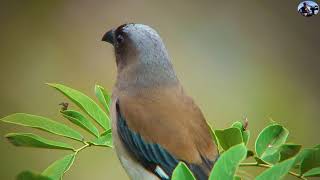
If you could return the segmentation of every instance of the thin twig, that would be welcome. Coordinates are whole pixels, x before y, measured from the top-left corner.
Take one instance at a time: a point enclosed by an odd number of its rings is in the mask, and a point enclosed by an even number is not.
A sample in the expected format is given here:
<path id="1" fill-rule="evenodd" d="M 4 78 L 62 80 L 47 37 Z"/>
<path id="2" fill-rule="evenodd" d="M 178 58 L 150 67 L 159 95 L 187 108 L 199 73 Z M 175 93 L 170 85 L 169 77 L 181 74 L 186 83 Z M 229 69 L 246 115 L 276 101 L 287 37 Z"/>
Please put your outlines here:
<path id="1" fill-rule="evenodd" d="M 251 163 L 242 163 L 239 165 L 243 167 L 248 166 L 262 167 L 265 168 L 270 168 L 273 166 L 266 164 L 259 164 L 255 162 Z M 291 175 L 296 177 L 300 179 L 307 180 L 305 177 L 301 176 L 298 174 L 294 172 L 290 171 L 287 173 L 291 174 Z"/>
<path id="2" fill-rule="evenodd" d="M 79 148 L 74 150 L 75 154 L 76 154 L 87 147 L 91 146 L 92 145 L 86 142 L 83 142 L 84 144 L 85 145 Z"/>

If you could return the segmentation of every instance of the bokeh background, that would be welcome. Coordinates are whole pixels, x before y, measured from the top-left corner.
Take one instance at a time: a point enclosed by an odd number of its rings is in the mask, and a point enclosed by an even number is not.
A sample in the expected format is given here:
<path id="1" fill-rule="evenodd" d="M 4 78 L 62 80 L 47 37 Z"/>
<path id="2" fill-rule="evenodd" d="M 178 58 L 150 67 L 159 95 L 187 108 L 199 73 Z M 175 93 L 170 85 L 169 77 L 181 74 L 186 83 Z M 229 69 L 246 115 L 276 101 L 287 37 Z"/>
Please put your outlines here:
<path id="1" fill-rule="evenodd" d="M 150 25 L 156 29 L 164 39 L 176 70 L 186 90 L 196 101 L 209 121 L 217 128 L 224 128 L 230 126 L 232 122 L 248 116 L 252 137 L 256 137 L 259 131 L 272 119 L 286 126 L 290 131 L 289 141 L 301 144 L 308 147 L 319 143 L 320 108 L 320 35 L 320 16 L 308 18 L 301 16 L 296 10 L 300 1 L 295 0 L 279 1 L 213 1 L 192 1 L 120 0 L 88 1 L 82 0 L 30 1 L 0 0 L 0 7 L 0 103 L 0 118 L 15 112 L 24 112 L 48 117 L 66 123 L 59 113 L 59 103 L 67 100 L 61 95 L 43 83 L 50 82 L 62 83 L 82 91 L 94 98 L 93 88 L 96 83 L 100 84 L 110 90 L 115 80 L 116 71 L 112 46 L 100 41 L 102 36 L 107 30 L 127 22 L 136 22 Z M 3 136 L 9 132 L 35 132 L 48 137 L 46 133 L 3 123 L 0 123 L 0 180 L 12 180 L 20 171 L 28 169 L 40 172 L 55 160 L 69 153 L 65 151 L 25 148 L 17 148 L 8 143 Z M 121 167 L 112 149 L 98 148 L 89 148 L 81 153 L 73 166 L 65 176 L 65 180 L 108 179 L 128 179 Z M 49 137 L 69 142 L 69 140 L 48 135 Z M 253 147 L 254 138 L 249 143 Z"/>

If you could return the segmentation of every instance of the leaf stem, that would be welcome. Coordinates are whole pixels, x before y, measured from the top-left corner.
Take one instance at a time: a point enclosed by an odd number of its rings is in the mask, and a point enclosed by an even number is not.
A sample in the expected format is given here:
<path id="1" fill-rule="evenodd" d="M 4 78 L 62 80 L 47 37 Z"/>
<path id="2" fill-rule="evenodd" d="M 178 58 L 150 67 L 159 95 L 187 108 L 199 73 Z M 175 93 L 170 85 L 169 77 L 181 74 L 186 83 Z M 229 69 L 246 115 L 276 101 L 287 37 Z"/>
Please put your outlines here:
<path id="1" fill-rule="evenodd" d="M 75 154 L 76 154 L 87 147 L 91 146 L 92 145 L 88 143 L 84 141 L 83 140 L 84 145 L 83 146 L 79 148 L 74 150 Z"/>
<path id="2" fill-rule="evenodd" d="M 240 163 L 240 167 L 252 166 L 259 167 L 267 168 L 271 168 L 273 166 L 266 164 L 260 164 L 255 162 L 251 162 L 249 163 Z M 298 174 L 294 172 L 291 171 L 287 172 L 291 175 L 296 177 L 300 179 L 307 180 L 305 177 L 301 176 Z"/>

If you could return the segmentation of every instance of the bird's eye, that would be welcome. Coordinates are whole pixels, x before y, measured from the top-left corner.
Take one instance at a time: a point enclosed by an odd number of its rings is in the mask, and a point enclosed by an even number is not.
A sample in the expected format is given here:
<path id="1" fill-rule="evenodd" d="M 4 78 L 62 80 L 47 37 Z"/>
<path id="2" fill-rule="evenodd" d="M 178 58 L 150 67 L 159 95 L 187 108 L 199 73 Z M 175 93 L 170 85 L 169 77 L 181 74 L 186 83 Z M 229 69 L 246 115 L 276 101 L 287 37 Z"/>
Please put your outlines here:
<path id="1" fill-rule="evenodd" d="M 122 35 L 118 35 L 116 38 L 117 43 L 120 44 L 122 43 L 124 39 Z"/>

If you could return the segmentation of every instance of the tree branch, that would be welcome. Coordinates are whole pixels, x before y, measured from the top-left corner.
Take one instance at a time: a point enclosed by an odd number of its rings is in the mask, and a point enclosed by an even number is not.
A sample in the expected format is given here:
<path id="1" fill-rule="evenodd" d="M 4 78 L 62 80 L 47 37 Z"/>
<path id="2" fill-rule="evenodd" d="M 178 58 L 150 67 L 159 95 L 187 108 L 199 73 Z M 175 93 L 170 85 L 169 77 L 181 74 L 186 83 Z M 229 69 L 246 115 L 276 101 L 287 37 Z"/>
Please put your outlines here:
<path id="1" fill-rule="evenodd" d="M 266 164 L 259 164 L 255 162 L 251 163 L 251 162 L 249 163 L 239 163 L 241 164 L 238 166 L 243 167 L 249 166 L 254 167 L 271 168 L 273 166 Z M 294 172 L 291 171 L 287 172 L 291 175 L 296 177 L 300 179 L 307 180 L 305 177 L 301 176 L 298 174 Z"/>

